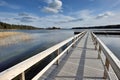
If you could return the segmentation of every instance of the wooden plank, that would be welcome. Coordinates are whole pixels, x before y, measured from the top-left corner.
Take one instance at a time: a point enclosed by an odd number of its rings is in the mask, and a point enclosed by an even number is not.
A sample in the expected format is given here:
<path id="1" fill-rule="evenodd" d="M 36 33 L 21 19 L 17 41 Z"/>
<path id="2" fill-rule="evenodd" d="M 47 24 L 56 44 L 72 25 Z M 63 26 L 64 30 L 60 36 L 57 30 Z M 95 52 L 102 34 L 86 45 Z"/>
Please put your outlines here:
<path id="1" fill-rule="evenodd" d="M 71 50 L 73 51 L 69 53 L 71 54 L 66 55 L 66 56 L 63 61 L 61 58 L 61 62 L 59 67 L 58 65 L 56 69 L 52 69 L 55 71 L 49 71 L 53 73 L 50 73 L 50 75 L 46 75 L 46 79 L 45 76 L 44 74 L 44 79 L 40 78 L 39 80 L 91 80 L 89 79 L 94 80 L 105 80 L 101 78 L 103 78 L 103 74 L 104 70 L 100 59 L 97 59 L 97 55 L 98 55 L 96 50 L 94 50 L 94 45 L 92 43 L 90 36 L 89 36 L 87 41 L 87 34 L 85 37 L 80 40 L 80 42 L 78 42 L 78 44 Z M 47 71 L 46 74 L 48 74 Z"/>

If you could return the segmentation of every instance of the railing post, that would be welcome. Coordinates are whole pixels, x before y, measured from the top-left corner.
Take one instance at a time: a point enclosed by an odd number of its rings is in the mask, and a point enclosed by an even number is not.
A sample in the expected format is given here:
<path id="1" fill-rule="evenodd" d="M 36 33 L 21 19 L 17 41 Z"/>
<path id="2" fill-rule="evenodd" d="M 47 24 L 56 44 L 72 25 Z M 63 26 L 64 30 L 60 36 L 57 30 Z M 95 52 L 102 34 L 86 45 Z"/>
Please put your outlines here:
<path id="1" fill-rule="evenodd" d="M 92 33 L 92 39 L 94 43 L 94 37 Z"/>
<path id="2" fill-rule="evenodd" d="M 68 49 L 67 51 L 67 55 L 69 53 Z"/>
<path id="3" fill-rule="evenodd" d="M 108 71 L 109 71 L 109 61 L 106 57 L 105 66 L 105 67 L 107 70 L 104 70 L 104 74 L 103 78 L 106 79 L 108 75 L 107 72 Z"/>
<path id="4" fill-rule="evenodd" d="M 95 44 L 96 40 L 95 42 L 95 37 L 93 37 L 93 42 L 95 46 Z"/>
<path id="5" fill-rule="evenodd" d="M 74 39 L 73 37 L 72 43 L 74 43 Z M 74 47 L 74 44 L 71 46 Z"/>
<path id="6" fill-rule="evenodd" d="M 69 53 L 68 49 L 66 53 L 68 54 Z M 69 45 L 69 43 L 67 43 L 67 48 Z"/>
<path id="7" fill-rule="evenodd" d="M 102 58 L 101 57 L 100 54 L 101 56 L 101 48 L 99 43 L 98 55 L 98 59 Z"/>
<path id="8" fill-rule="evenodd" d="M 97 41 L 95 39 L 95 50 L 97 50 Z"/>
<path id="9" fill-rule="evenodd" d="M 21 80 L 25 80 L 25 72 L 23 72 L 19 75 L 19 79 Z"/>
<path id="10" fill-rule="evenodd" d="M 57 57 L 60 53 L 60 49 L 58 49 L 57 52 Z M 59 65 L 59 58 L 56 62 L 56 65 Z"/>

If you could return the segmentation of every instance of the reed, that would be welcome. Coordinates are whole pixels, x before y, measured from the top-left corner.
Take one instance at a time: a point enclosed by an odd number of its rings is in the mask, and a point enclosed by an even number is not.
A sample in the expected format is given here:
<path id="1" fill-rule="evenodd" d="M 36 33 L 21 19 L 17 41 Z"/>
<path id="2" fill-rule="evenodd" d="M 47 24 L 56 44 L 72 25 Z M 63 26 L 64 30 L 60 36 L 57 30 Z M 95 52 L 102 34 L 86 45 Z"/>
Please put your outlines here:
<path id="1" fill-rule="evenodd" d="M 21 32 L 0 32 L 0 46 L 7 46 L 13 44 L 19 43 L 19 42 L 31 40 L 32 38 L 30 34 Z"/>
<path id="2" fill-rule="evenodd" d="M 4 38 L 9 37 L 11 36 L 20 34 L 20 32 L 0 32 L 0 38 Z"/>

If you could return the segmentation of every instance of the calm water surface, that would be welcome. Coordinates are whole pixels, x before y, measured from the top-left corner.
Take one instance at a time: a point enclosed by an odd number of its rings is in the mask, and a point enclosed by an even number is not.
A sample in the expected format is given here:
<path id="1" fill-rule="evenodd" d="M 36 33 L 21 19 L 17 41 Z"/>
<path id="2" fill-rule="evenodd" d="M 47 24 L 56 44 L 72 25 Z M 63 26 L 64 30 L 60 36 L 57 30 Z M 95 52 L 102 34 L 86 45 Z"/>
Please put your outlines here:
<path id="1" fill-rule="evenodd" d="M 0 47 L 0 71 L 3 71 L 4 69 L 8 69 L 7 68 L 12 66 L 30 57 L 50 47 L 64 40 L 69 38 L 70 37 L 74 35 L 74 32 L 71 30 L 17 30 L 18 32 L 22 32 L 29 33 L 32 37 L 32 39 L 28 41 L 23 41 L 16 44 L 11 45 L 3 47 Z M 15 31 L 14 29 L 13 31 Z"/>
<path id="2" fill-rule="evenodd" d="M 106 45 L 115 55 L 120 61 L 120 35 L 99 35 L 100 38 Z"/>

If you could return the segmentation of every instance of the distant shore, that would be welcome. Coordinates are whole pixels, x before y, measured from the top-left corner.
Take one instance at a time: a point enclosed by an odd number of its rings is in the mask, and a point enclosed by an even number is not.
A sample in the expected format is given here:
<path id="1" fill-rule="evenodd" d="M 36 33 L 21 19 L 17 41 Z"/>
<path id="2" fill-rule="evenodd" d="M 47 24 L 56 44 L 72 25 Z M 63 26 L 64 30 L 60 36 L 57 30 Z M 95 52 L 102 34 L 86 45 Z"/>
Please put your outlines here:
<path id="1" fill-rule="evenodd" d="M 54 26 L 46 28 L 35 27 L 30 25 L 20 25 L 10 24 L 2 22 L 0 22 L 0 29 L 3 30 L 45 30 L 43 29 L 47 30 L 51 30 L 62 29 L 60 27 L 56 27 Z"/>

